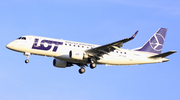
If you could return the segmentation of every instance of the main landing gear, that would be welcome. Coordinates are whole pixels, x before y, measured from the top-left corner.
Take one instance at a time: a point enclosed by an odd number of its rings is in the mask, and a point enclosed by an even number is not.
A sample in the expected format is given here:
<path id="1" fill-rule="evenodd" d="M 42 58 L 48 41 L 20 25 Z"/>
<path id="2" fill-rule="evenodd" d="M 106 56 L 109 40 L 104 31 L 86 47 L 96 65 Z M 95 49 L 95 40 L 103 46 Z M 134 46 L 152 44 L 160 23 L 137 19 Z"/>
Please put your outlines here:
<path id="1" fill-rule="evenodd" d="M 79 73 L 82 74 L 85 72 L 85 66 L 89 66 L 86 64 L 77 63 L 76 65 L 77 65 L 82 68 L 79 69 Z"/>
<path id="2" fill-rule="evenodd" d="M 82 74 L 85 72 L 85 66 L 89 66 L 88 65 L 80 64 L 76 64 L 80 67 L 82 68 L 79 69 L 79 73 Z M 91 70 L 92 69 L 96 68 L 96 64 L 94 59 L 89 59 L 90 65 Z"/>
<path id="3" fill-rule="evenodd" d="M 96 62 L 95 64 L 94 62 L 90 64 L 90 68 L 92 69 L 96 68 Z"/>
<path id="4" fill-rule="evenodd" d="M 79 66 L 82 68 L 79 69 L 79 73 L 82 74 L 85 72 L 85 68 L 84 67 L 86 66 Z M 90 63 L 90 68 L 93 69 L 96 67 L 96 63 L 92 63 L 91 65 Z"/>
<path id="5" fill-rule="evenodd" d="M 91 70 L 92 69 L 96 68 L 96 66 L 95 59 L 90 58 L 89 60 L 91 64 L 90 65 Z"/>
<path id="6" fill-rule="evenodd" d="M 24 54 L 27 58 L 25 61 L 25 63 L 29 63 L 29 57 L 30 53 L 25 52 Z"/>
<path id="7" fill-rule="evenodd" d="M 82 74 L 86 71 L 85 70 L 83 67 L 79 69 L 79 73 Z"/>

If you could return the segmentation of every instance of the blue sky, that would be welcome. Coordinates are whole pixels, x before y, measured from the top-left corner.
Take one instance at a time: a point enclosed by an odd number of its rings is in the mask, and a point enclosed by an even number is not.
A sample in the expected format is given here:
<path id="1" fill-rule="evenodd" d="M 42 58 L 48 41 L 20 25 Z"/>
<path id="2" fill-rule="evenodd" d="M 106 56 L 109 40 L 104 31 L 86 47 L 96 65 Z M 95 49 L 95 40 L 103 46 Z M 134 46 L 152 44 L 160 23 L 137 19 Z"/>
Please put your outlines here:
<path id="1" fill-rule="evenodd" d="M 123 48 L 131 49 L 142 46 L 158 29 L 162 27 L 168 29 L 162 53 L 173 49 L 174 50 L 180 51 L 179 41 L 180 15 L 180 1 L 176 0 L 166 0 L 162 1 L 152 0 L 91 0 L 44 0 L 0 0 L 0 26 L 1 40 L 0 44 L 1 48 L 0 59 L 1 62 L 0 67 L 0 96 L 1 100 L 111 100 L 180 100 L 180 80 L 179 52 L 168 57 L 170 61 L 165 63 L 130 66 L 108 66 L 100 65 L 94 69 L 86 68 L 86 72 L 81 75 L 78 72 L 79 66 L 74 66 L 70 68 L 62 69 L 55 68 L 52 64 L 53 58 L 51 58 L 40 56 L 30 56 L 30 63 L 25 65 L 24 61 L 26 58 L 23 54 L 6 49 L 4 45 L 23 35 L 34 35 L 55 38 L 75 41 L 95 44 L 102 45 L 116 41 L 130 36 L 137 30 L 139 30 L 137 37 L 132 41 L 125 44 Z"/>

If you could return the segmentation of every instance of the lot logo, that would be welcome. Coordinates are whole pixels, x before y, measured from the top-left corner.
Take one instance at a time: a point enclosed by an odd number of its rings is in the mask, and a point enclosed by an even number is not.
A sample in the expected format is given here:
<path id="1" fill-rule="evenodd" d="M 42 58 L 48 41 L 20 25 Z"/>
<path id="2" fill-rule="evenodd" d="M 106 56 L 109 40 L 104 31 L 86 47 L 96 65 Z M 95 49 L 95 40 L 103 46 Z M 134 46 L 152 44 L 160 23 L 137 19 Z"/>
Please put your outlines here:
<path id="1" fill-rule="evenodd" d="M 163 46 L 164 38 L 161 34 L 156 34 L 152 37 L 151 41 L 150 39 L 149 41 L 151 48 L 155 50 L 156 51 L 161 51 Z"/>
<path id="2" fill-rule="evenodd" d="M 38 41 L 40 40 L 36 38 L 32 47 L 32 49 L 44 50 L 47 51 L 51 49 L 53 47 L 52 51 L 55 52 L 57 51 L 59 45 L 60 45 L 64 44 L 61 42 L 48 40 L 44 40 Z"/>

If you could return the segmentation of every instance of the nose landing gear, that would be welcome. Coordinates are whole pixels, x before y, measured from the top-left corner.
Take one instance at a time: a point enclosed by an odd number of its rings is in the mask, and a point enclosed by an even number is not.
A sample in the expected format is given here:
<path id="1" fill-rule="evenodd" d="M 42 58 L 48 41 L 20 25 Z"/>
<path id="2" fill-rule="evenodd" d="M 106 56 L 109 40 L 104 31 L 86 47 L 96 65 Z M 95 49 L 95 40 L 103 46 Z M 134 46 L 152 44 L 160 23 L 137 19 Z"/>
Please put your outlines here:
<path id="1" fill-rule="evenodd" d="M 25 63 L 29 63 L 29 59 L 27 59 L 26 58 Z"/>
<path id="2" fill-rule="evenodd" d="M 29 63 L 29 57 L 30 53 L 25 52 L 24 54 L 27 58 L 25 61 L 25 63 Z"/>

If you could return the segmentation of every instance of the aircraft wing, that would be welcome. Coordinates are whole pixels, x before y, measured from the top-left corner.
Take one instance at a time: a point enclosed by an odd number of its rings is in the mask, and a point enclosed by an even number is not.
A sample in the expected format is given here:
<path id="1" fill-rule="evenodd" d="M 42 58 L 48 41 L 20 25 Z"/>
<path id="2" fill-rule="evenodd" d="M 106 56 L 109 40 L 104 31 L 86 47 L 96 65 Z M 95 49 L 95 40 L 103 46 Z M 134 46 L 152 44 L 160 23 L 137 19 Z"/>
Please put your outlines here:
<path id="1" fill-rule="evenodd" d="M 129 37 L 131 38 L 126 38 L 122 40 L 117 41 L 112 43 L 101 46 L 88 50 L 85 51 L 86 53 L 92 55 L 90 56 L 95 56 L 97 58 L 101 57 L 102 55 L 110 53 L 112 51 L 117 50 L 115 49 L 119 50 L 120 50 L 120 49 L 123 45 L 125 43 L 135 38 L 135 37 L 138 32 L 137 30 L 133 35 L 134 36 Z"/>

